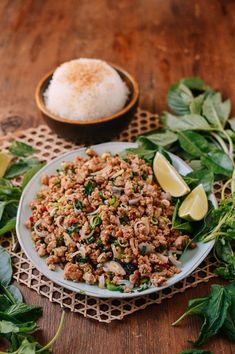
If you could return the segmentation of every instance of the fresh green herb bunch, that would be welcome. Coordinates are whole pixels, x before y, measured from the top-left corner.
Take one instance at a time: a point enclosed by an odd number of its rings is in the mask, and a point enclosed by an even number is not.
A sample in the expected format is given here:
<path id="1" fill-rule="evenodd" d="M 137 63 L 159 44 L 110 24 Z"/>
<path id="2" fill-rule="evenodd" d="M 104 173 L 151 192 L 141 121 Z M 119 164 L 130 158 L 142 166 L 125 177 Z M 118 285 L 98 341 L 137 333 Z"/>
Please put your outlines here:
<path id="1" fill-rule="evenodd" d="M 10 345 L 8 352 L 18 354 L 27 354 L 25 353 L 33 354 L 40 353 L 45 354 L 49 354 L 49 350 L 57 339 L 61 331 L 64 319 L 64 312 L 63 312 L 58 330 L 54 337 L 46 346 L 42 347 L 34 338 L 31 334 L 39 329 L 36 322 L 42 315 L 42 307 L 24 304 L 20 290 L 11 284 L 12 276 L 12 268 L 11 259 L 8 253 L 4 248 L 0 247 L 0 336 L 8 341 Z M 4 354 L 6 353 L 0 352 L 0 354 Z"/>
<path id="2" fill-rule="evenodd" d="M 23 190 L 26 185 L 36 172 L 43 167 L 44 164 L 37 159 L 32 159 L 26 158 L 34 153 L 35 151 L 32 147 L 24 143 L 15 140 L 9 148 L 9 151 L 12 155 L 12 159 L 7 168 L 5 172 L 3 177 L 0 178 L 0 236 L 5 234 L 10 231 L 14 232 L 16 221 L 16 215 L 20 197 Z M 12 180 L 19 176 L 23 177 L 21 183 L 16 185 Z"/>
<path id="3" fill-rule="evenodd" d="M 235 284 L 231 284 L 227 286 L 216 285 L 212 285 L 210 294 L 208 296 L 201 298 L 196 298 L 189 301 L 188 307 L 186 311 L 173 325 L 177 325 L 186 317 L 190 315 L 196 315 L 200 317 L 203 321 L 198 338 L 193 344 L 196 346 L 200 346 L 209 338 L 215 335 L 219 332 L 229 339 L 230 341 L 235 342 Z"/>
<path id="4" fill-rule="evenodd" d="M 202 183 L 206 191 L 210 193 L 214 180 L 226 179 L 232 176 L 234 168 L 234 164 L 233 160 L 234 154 L 235 128 L 235 118 L 229 119 L 231 105 L 229 100 L 222 101 L 221 93 L 214 91 L 199 78 L 186 78 L 171 86 L 168 92 L 168 104 L 174 113 L 164 112 L 161 116 L 161 120 L 163 125 L 162 129 L 148 133 L 137 138 L 138 148 L 134 149 L 127 149 L 125 155 L 131 152 L 137 154 L 147 162 L 151 164 L 156 151 L 159 151 L 169 158 L 166 150 L 175 153 L 179 156 L 188 161 L 194 171 L 187 176 L 188 180 L 190 176 L 192 186 Z"/>

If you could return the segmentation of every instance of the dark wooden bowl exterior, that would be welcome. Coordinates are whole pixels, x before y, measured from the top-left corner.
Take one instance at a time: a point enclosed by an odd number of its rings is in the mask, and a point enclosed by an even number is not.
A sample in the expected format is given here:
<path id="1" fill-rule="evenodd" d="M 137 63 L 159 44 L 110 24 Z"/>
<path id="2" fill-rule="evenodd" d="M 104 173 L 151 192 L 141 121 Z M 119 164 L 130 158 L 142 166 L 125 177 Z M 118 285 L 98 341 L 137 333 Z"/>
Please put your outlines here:
<path id="1" fill-rule="evenodd" d="M 122 79 L 128 86 L 130 93 L 129 98 L 124 108 L 119 112 L 111 116 L 101 119 L 93 121 L 78 121 L 68 120 L 55 115 L 46 108 L 43 94 L 48 86 L 53 74 L 53 72 L 48 73 L 39 83 L 36 90 L 36 102 L 39 109 L 42 113 L 44 119 L 51 129 L 57 133 L 58 135 L 67 139 L 75 141 L 79 143 L 92 143 L 106 141 L 118 134 L 126 127 L 127 127 L 131 120 L 133 118 L 138 106 L 139 96 L 139 90 L 138 85 L 134 79 L 125 71 L 111 64 L 115 70 L 117 70 Z"/>

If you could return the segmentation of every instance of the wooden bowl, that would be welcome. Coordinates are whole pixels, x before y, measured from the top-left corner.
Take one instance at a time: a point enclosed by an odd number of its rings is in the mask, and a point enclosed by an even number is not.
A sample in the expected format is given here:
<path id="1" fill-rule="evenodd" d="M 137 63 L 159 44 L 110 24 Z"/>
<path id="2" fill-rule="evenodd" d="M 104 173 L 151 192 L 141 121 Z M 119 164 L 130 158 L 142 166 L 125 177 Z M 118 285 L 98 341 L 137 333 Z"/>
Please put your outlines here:
<path id="1" fill-rule="evenodd" d="M 137 83 L 133 77 L 128 73 L 115 65 L 110 64 L 118 73 L 127 85 L 130 92 L 128 100 L 124 108 L 115 114 L 98 119 L 89 121 L 85 120 L 77 121 L 69 119 L 66 119 L 50 112 L 46 107 L 43 93 L 44 93 L 48 86 L 52 77 L 54 71 L 50 72 L 41 79 L 37 86 L 35 96 L 37 107 L 42 113 L 44 119 L 51 129 L 55 131 L 58 135 L 71 140 L 82 143 L 91 143 L 106 140 L 110 140 L 110 138 L 119 133 L 127 126 L 133 117 L 137 109 L 139 97 L 139 88 Z"/>

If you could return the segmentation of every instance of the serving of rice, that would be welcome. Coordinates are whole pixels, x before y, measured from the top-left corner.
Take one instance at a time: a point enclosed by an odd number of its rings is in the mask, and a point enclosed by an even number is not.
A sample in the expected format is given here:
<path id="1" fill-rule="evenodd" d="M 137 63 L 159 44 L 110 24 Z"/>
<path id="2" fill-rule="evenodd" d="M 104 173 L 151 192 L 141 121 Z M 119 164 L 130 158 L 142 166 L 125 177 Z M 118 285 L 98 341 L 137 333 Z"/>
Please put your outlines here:
<path id="1" fill-rule="evenodd" d="M 57 115 L 64 118 L 76 120 L 94 120 L 111 115 L 121 110 L 125 105 L 127 101 L 129 92 L 128 88 L 115 69 L 102 60 L 81 58 L 69 61 L 58 67 L 55 71 L 48 87 L 44 94 L 45 102 L 48 110 Z"/>

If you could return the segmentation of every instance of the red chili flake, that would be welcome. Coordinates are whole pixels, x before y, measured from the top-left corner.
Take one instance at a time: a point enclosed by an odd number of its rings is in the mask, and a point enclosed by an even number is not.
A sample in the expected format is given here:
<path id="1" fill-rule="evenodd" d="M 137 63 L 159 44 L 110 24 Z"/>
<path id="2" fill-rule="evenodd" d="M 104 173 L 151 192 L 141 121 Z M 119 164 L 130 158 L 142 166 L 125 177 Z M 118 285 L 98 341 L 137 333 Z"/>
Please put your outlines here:
<path id="1" fill-rule="evenodd" d="M 73 217 L 69 219 L 69 223 L 72 224 L 77 223 L 79 221 L 78 218 Z"/>

